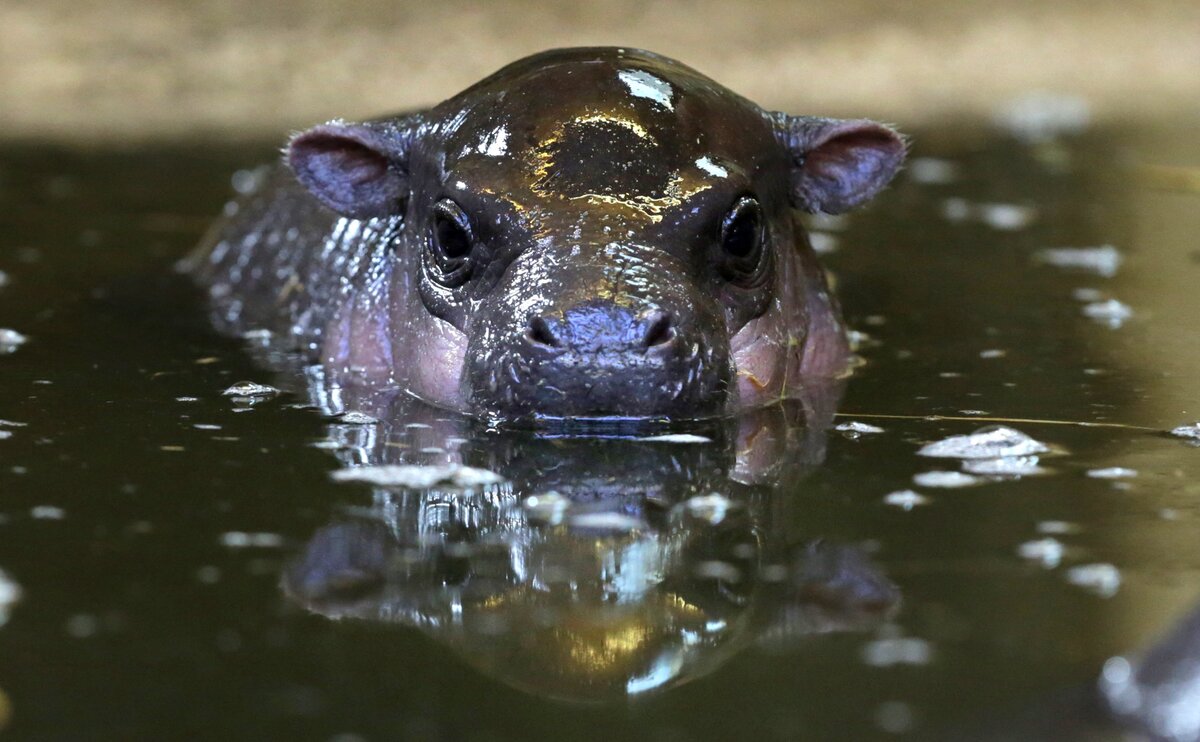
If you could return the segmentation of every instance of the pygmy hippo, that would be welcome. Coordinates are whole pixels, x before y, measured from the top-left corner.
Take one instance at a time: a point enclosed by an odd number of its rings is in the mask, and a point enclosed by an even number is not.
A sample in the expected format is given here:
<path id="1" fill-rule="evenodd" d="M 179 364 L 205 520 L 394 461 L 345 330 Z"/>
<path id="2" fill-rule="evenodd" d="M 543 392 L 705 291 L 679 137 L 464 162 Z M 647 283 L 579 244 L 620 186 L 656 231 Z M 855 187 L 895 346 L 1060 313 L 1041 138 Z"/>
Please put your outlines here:
<path id="1" fill-rule="evenodd" d="M 809 380 L 841 374 L 849 355 L 839 311 L 794 210 L 839 214 L 872 198 L 889 182 L 905 156 L 905 143 L 895 131 L 874 121 L 816 118 L 766 111 L 679 62 L 649 52 L 612 48 L 554 50 L 519 60 L 430 110 L 355 123 L 332 121 L 292 136 L 282 165 L 261 172 L 196 254 L 191 269 L 210 294 L 221 327 L 233 333 L 265 328 L 321 362 L 330 378 L 393 385 L 437 406 L 495 420 L 607 417 L 702 418 L 731 414 L 791 396 Z"/>

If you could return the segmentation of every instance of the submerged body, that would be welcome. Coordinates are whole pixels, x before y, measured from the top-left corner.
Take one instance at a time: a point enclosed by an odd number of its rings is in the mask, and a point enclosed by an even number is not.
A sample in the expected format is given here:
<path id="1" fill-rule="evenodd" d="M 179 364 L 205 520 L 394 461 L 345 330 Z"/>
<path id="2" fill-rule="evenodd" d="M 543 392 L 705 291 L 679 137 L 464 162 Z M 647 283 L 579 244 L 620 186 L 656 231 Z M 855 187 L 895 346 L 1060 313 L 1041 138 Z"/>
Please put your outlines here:
<path id="1" fill-rule="evenodd" d="M 904 144 L 896 133 L 875 122 L 792 117 L 763 110 L 685 66 L 650 53 L 614 48 L 553 51 L 522 60 L 428 111 L 355 124 L 333 122 L 299 134 L 289 143 L 285 163 L 263 172 L 199 252 L 192 270 L 209 291 L 221 325 L 234 333 L 263 327 L 292 342 L 325 365 L 328 376 L 397 386 L 434 405 L 492 419 L 575 417 L 711 417 L 767 404 L 799 391 L 807 379 L 841 374 L 848 356 L 841 318 L 794 210 L 841 212 L 869 199 L 887 183 L 904 158 Z"/>

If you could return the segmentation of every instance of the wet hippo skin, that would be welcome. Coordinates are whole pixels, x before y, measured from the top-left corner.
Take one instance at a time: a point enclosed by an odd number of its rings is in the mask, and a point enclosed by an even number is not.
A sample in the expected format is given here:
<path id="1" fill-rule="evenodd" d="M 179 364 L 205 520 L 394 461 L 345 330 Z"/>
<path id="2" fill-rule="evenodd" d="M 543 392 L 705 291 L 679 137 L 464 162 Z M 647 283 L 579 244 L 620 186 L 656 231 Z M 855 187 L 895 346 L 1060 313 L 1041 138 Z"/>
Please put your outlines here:
<path id="1" fill-rule="evenodd" d="M 322 363 L 329 377 L 394 386 L 437 406 L 493 420 L 608 417 L 703 418 L 735 413 L 795 395 L 809 380 L 841 375 L 849 358 L 842 321 L 795 211 L 841 213 L 872 198 L 887 184 L 903 160 L 906 145 L 892 129 L 871 121 L 802 117 L 766 111 L 689 68 L 653 53 L 611 48 L 553 50 L 516 62 L 430 110 L 356 123 L 333 121 L 292 137 L 281 164 L 262 170 L 191 260 L 190 270 L 207 289 L 220 327 L 234 333 L 264 328 Z"/>

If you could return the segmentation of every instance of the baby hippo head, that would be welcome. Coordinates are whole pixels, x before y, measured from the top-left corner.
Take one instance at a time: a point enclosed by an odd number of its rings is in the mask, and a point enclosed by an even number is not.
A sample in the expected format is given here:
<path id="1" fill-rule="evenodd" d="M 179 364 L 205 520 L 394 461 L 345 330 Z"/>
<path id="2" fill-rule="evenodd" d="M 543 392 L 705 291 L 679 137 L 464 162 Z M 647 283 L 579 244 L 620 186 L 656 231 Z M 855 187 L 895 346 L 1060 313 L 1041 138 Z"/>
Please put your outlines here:
<path id="1" fill-rule="evenodd" d="M 904 158 L 904 143 L 893 130 L 872 121 L 796 117 L 767 112 L 681 64 L 649 53 L 612 48 L 552 51 L 517 62 L 433 109 L 416 115 L 359 124 L 333 123 L 304 132 L 292 140 L 287 157 L 300 182 L 335 212 L 357 219 L 391 219 L 388 351 L 395 381 L 431 402 L 489 418 L 630 417 L 700 418 L 726 414 L 785 397 L 805 376 L 837 374 L 847 361 L 842 324 L 793 210 L 839 213 L 866 201 L 886 185 Z"/>

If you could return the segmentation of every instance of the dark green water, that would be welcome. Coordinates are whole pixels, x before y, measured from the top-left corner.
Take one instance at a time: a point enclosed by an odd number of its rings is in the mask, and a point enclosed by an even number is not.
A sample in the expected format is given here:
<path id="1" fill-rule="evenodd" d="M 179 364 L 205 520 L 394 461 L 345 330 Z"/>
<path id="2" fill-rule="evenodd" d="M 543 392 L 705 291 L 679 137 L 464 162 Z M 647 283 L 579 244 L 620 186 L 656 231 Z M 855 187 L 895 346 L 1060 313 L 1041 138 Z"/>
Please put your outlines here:
<path id="1" fill-rule="evenodd" d="M 917 138 L 914 156 L 943 158 L 955 172 L 949 182 L 920 182 L 936 164 L 915 165 L 873 208 L 827 230 L 839 247 L 826 257 L 851 324 L 872 337 L 860 350 L 866 361 L 837 403 L 838 423 L 856 420 L 885 429 L 856 438 L 814 424 L 745 466 L 746 434 L 717 430 L 708 444 L 548 441 L 388 419 L 377 426 L 331 426 L 298 386 L 255 365 L 239 343 L 213 335 L 196 294 L 170 270 L 225 201 L 231 172 L 271 155 L 271 146 L 83 152 L 43 147 L 0 149 L 0 324 L 29 338 L 0 362 L 0 419 L 24 424 L 0 442 L 0 569 L 23 593 L 0 630 L 0 726 L 12 739 L 613 740 L 831 740 L 981 736 L 999 728 L 1027 740 L 1014 715 L 1065 689 L 1089 685 L 1107 657 L 1146 645 L 1200 596 L 1200 449 L 1160 432 L 1199 420 L 1200 196 L 1186 185 L 1200 164 L 1200 147 L 1166 127 L 1096 132 L 1061 143 L 1030 145 L 985 133 L 933 132 Z M 1057 449 L 1040 463 L 1049 473 L 951 490 L 913 485 L 915 473 L 959 469 L 958 461 L 917 457 L 920 445 L 981 427 L 994 417 Z M 393 493 L 329 479 L 329 472 L 354 461 L 445 459 L 430 448 L 458 447 L 468 462 L 506 475 L 513 486 L 472 493 Z M 533 524 L 520 500 L 552 491 L 609 514 L 606 529 Z M 1114 277 L 1044 264 L 1034 258 L 1042 248 L 1114 245 L 1125 259 Z M 220 393 L 245 378 L 286 386 L 294 391 L 246 409 Z M 1112 564 L 1121 583 L 1106 592 L 1071 583 L 1071 567 Z M 1083 316 L 1086 304 L 1117 298 L 1134 313 L 1118 327 Z M 1021 545 L 1051 537 L 1064 547 L 1059 560 L 1021 557 Z M 714 492 L 731 515 L 705 519 L 683 501 Z M 885 494 L 912 488 L 930 500 L 910 510 L 883 503 Z M 1133 478 L 1094 479 L 1086 471 L 1117 466 L 1137 470 Z"/>

